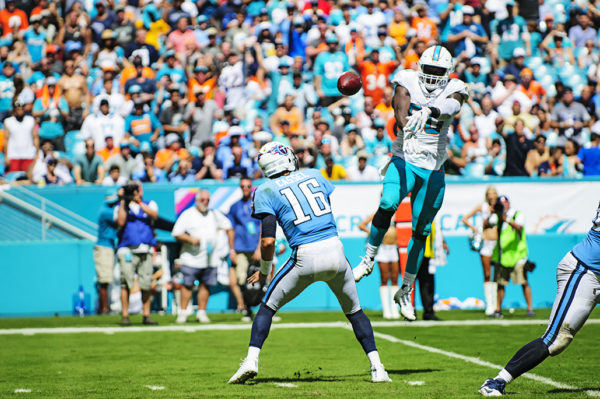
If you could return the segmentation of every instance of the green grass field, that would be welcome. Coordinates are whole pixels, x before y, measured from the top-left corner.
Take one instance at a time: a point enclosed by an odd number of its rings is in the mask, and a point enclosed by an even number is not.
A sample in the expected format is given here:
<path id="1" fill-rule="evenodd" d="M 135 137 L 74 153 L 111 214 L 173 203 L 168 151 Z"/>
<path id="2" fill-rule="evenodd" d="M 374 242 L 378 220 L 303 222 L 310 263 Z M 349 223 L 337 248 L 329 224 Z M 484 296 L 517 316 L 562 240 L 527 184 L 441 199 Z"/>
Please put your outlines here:
<path id="1" fill-rule="evenodd" d="M 195 398 L 199 397 L 294 398 L 318 396 L 352 398 L 394 397 L 423 398 L 478 397 L 477 390 L 485 378 L 495 376 L 497 370 L 448 355 L 461 355 L 503 366 L 518 348 L 544 332 L 548 310 L 539 310 L 536 324 L 498 325 L 491 321 L 482 325 L 432 324 L 428 326 L 402 325 L 384 326 L 378 314 L 368 313 L 374 323 L 378 348 L 393 382 L 388 384 L 370 384 L 369 363 L 350 329 L 339 323 L 320 327 L 297 327 L 289 323 L 315 323 L 346 322 L 341 313 L 282 313 L 282 321 L 274 326 L 262 352 L 258 377 L 245 386 L 232 386 L 225 384 L 246 354 L 249 337 L 249 325 L 244 329 L 230 330 L 241 325 L 234 314 L 213 314 L 207 330 L 191 331 L 161 331 L 160 327 L 174 327 L 174 316 L 157 316 L 159 328 L 150 327 L 134 332 L 118 327 L 119 316 L 77 318 L 73 317 L 11 319 L 0 319 L 0 397 L 97 398 Z M 570 398 L 600 396 L 600 382 L 597 371 L 600 358 L 597 342 L 600 331 L 597 312 L 591 316 L 596 319 L 585 326 L 568 349 L 558 357 L 550 359 L 531 372 L 552 381 L 544 383 L 525 378 L 518 379 L 506 389 L 511 397 L 536 398 Z M 98 327 L 97 332 L 30 332 L 10 329 L 59 327 Z M 479 312 L 453 311 L 439 313 L 445 320 L 484 320 Z M 531 321 L 519 310 L 503 319 L 510 322 Z M 135 327 L 142 316 L 131 316 Z M 200 327 L 190 320 L 186 327 Z"/>

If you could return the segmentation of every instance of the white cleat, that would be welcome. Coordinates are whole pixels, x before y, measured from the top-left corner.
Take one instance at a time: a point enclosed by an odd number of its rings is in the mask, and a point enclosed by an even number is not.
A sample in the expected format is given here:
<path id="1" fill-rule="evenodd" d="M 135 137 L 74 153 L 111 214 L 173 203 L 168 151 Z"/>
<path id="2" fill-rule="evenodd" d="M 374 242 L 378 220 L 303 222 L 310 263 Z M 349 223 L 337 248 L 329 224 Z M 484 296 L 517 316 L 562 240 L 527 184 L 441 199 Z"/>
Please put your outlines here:
<path id="1" fill-rule="evenodd" d="M 244 384 L 248 380 L 256 376 L 258 372 L 258 360 L 250 360 L 246 357 L 241 364 L 237 372 L 229 379 L 228 384 Z"/>
<path id="2" fill-rule="evenodd" d="M 178 324 L 185 324 L 187 321 L 188 316 L 187 311 L 186 313 L 182 313 L 178 314 L 177 318 L 175 322 Z"/>
<path id="3" fill-rule="evenodd" d="M 399 304 L 401 308 L 400 311 L 401 315 L 408 321 L 415 321 L 416 319 L 415 311 L 411 299 L 410 292 L 403 294 L 402 289 L 399 289 L 394 296 L 395 302 Z"/>
<path id="4" fill-rule="evenodd" d="M 387 382 L 392 382 L 392 381 L 382 364 L 378 364 L 380 365 L 372 365 L 371 368 L 372 383 Z"/>
<path id="5" fill-rule="evenodd" d="M 364 256 L 358 266 L 353 269 L 353 274 L 355 282 L 359 282 L 362 278 L 368 275 L 372 272 L 374 265 L 374 259 Z"/>
<path id="6" fill-rule="evenodd" d="M 205 311 L 198 311 L 196 315 L 196 318 L 198 322 L 203 323 L 210 323 L 210 320 L 207 315 Z"/>

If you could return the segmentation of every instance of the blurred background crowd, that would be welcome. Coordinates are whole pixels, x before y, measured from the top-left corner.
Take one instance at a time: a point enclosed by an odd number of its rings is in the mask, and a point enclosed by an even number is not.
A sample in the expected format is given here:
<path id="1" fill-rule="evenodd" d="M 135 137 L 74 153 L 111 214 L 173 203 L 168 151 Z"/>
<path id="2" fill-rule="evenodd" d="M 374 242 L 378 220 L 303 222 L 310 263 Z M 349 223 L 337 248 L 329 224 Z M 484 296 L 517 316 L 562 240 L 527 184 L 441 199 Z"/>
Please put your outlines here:
<path id="1" fill-rule="evenodd" d="M 537 0 L 417 0 L 410 2 L 388 0 L 289 0 L 285 1 L 209 0 L 0 0 L 0 149 L 0 179 L 19 184 L 85 184 L 122 185 L 131 179 L 147 182 L 191 183 L 203 179 L 260 178 L 255 156 L 263 143 L 278 140 L 295 149 L 302 167 L 317 167 L 328 179 L 379 180 L 377 168 L 385 162 L 396 134 L 391 102 L 393 95 L 391 79 L 399 69 L 416 69 L 419 56 L 432 44 L 444 44 L 456 58 L 454 77 L 467 82 L 471 96 L 450 128 L 446 172 L 452 174 L 479 177 L 484 175 L 573 177 L 600 174 L 600 116 L 598 27 L 600 23 L 600 1 Z M 336 85 L 341 73 L 352 68 L 362 76 L 363 90 L 351 97 L 341 97 Z"/>

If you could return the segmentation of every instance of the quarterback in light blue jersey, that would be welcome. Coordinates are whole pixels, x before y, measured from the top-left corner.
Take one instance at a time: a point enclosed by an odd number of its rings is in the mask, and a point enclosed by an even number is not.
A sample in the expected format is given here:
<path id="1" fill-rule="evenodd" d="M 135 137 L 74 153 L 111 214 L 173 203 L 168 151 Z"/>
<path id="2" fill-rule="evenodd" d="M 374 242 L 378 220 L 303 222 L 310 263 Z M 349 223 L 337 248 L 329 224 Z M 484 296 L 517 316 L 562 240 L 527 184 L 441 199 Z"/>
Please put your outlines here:
<path id="1" fill-rule="evenodd" d="M 297 171 L 297 159 L 292 149 L 278 142 L 264 144 L 258 155 L 258 163 L 264 174 L 269 180 L 258 187 L 254 195 L 253 206 L 253 216 L 262 219 L 261 230 L 261 269 L 249 278 L 247 282 L 265 281 L 271 268 L 275 245 L 276 223 L 281 226 L 292 250 L 292 255 L 273 278 L 253 322 L 248 354 L 228 383 L 241 384 L 257 375 L 259 353 L 268 335 L 273 317 L 280 308 L 293 299 L 312 283 L 318 281 L 325 281 L 336 296 L 371 364 L 372 382 L 386 382 L 391 381 L 380 360 L 370 322 L 360 306 L 352 270 L 345 257 L 342 244 L 338 236 L 329 198 L 334 188 L 316 169 Z"/>
<path id="2" fill-rule="evenodd" d="M 600 301 L 600 204 L 599 204 L 592 227 L 583 241 L 577 244 L 566 254 L 557 266 L 557 295 L 551 313 L 547 329 L 543 336 L 527 344 L 520 349 L 494 379 L 487 379 L 478 391 L 484 396 L 500 396 L 504 394 L 505 386 L 524 373 L 534 368 L 548 357 L 557 355 L 564 351 L 588 318 L 594 308 Z"/>

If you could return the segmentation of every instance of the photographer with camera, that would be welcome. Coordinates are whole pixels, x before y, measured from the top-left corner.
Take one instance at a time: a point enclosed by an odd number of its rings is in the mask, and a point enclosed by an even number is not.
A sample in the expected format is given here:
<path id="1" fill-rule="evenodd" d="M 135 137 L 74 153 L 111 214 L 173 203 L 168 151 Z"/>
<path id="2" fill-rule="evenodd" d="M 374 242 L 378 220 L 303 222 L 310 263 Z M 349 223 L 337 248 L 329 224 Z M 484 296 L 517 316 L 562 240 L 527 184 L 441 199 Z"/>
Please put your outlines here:
<path id="1" fill-rule="evenodd" d="M 143 193 L 141 185 L 137 182 L 133 182 L 122 187 L 119 191 L 120 202 L 114 209 L 114 219 L 117 223 L 119 229 L 118 236 L 118 246 L 117 255 L 121 269 L 121 275 L 122 327 L 131 325 L 129 318 L 129 299 L 130 291 L 134 286 L 135 275 L 138 275 L 138 284 L 142 292 L 143 312 L 143 324 L 154 325 L 158 323 L 150 318 L 151 286 L 153 270 L 152 261 L 152 251 L 156 243 L 152 224 L 158 217 L 158 205 L 153 201 L 142 200 Z"/>
<path id="2" fill-rule="evenodd" d="M 494 280 L 498 284 L 497 301 L 497 307 L 494 317 L 502 318 L 502 303 L 505 293 L 505 287 L 512 278 L 513 283 L 522 286 L 524 297 L 527 303 L 527 315 L 531 317 L 535 316 L 532 306 L 532 294 L 527 279 L 526 271 L 531 271 L 532 262 L 528 262 L 528 251 L 524 226 L 525 222 L 523 213 L 510 207 L 509 199 L 503 195 L 498 198 L 494 206 L 494 214 L 487 220 L 492 224 L 497 223 L 498 235 L 497 243 L 492 254 L 492 261 L 495 267 Z"/>

